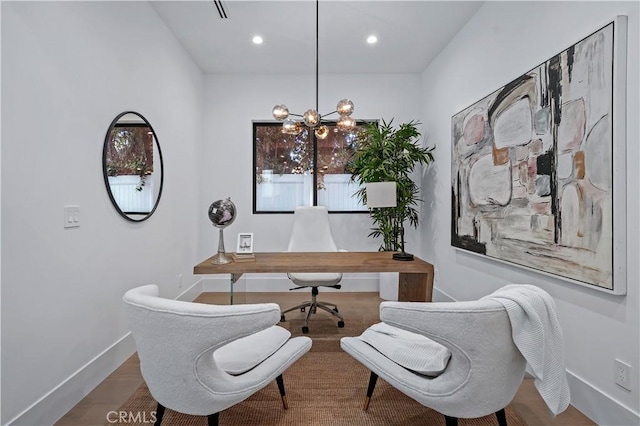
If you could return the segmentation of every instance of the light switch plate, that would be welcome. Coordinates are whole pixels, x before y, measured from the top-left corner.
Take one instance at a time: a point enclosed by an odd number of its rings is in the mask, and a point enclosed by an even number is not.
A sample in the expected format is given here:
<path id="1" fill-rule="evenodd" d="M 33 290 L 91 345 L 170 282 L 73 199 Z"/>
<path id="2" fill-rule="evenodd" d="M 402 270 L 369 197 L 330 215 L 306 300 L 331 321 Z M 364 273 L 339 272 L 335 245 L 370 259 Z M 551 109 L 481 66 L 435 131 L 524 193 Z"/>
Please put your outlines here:
<path id="1" fill-rule="evenodd" d="M 67 228 L 80 227 L 80 206 L 74 206 L 70 205 L 68 206 L 64 206 L 64 227 Z"/>

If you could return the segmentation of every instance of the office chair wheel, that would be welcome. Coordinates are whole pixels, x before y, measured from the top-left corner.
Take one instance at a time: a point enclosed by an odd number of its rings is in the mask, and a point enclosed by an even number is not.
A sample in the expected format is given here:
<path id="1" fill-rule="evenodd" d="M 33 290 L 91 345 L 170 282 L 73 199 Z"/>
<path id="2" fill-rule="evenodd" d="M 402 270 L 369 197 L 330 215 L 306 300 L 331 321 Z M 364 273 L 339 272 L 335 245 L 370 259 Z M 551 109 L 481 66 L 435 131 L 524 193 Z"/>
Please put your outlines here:
<path id="1" fill-rule="evenodd" d="M 337 324 L 339 328 L 343 328 L 344 326 L 344 321 L 341 320 L 340 322 L 339 320 Z"/>
<path id="2" fill-rule="evenodd" d="M 281 315 L 280 322 L 285 322 L 285 315 Z"/>
<path id="3" fill-rule="evenodd" d="M 310 329 L 306 326 L 303 326 L 302 329 L 303 334 L 307 334 L 309 330 Z"/>

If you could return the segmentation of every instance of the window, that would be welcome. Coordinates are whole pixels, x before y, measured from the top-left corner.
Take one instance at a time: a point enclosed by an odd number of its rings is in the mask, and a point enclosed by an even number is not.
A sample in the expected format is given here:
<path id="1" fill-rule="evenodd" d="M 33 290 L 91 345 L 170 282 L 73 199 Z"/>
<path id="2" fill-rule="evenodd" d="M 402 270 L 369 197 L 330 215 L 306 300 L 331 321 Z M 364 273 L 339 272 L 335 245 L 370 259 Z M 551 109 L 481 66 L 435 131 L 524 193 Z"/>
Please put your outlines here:
<path id="1" fill-rule="evenodd" d="M 254 213 L 291 213 L 298 205 L 313 205 L 326 206 L 330 212 L 367 212 L 367 208 L 353 195 L 360 186 L 351 181 L 351 175 L 347 170 L 348 163 L 355 151 L 357 134 L 365 122 L 358 122 L 356 128 L 350 132 L 340 132 L 333 123 L 328 123 L 329 133 L 325 139 L 319 139 L 305 125 L 297 135 L 282 134 L 282 124 L 278 122 L 253 122 L 254 153 Z"/>

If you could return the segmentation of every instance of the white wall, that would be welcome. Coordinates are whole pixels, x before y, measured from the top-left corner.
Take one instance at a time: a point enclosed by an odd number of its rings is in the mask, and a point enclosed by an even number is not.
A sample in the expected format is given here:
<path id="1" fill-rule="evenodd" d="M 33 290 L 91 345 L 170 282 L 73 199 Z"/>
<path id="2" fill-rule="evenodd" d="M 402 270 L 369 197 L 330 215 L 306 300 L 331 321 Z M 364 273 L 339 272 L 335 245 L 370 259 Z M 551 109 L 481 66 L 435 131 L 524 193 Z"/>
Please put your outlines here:
<path id="1" fill-rule="evenodd" d="M 424 179 L 423 184 L 435 181 L 435 186 L 425 191 L 425 196 L 430 202 L 424 212 L 423 232 L 423 257 L 435 261 L 437 298 L 463 300 L 475 299 L 509 283 L 533 283 L 547 290 L 556 300 L 565 339 L 566 366 L 569 373 L 573 405 L 601 425 L 627 425 L 639 423 L 639 312 L 640 284 L 638 239 L 639 215 L 638 187 L 640 183 L 637 165 L 639 158 L 639 65 L 638 2 L 487 2 L 422 75 L 426 134 L 437 144 L 436 165 Z M 455 251 L 450 245 L 451 195 L 450 157 L 451 119 L 453 115 L 613 20 L 616 15 L 629 15 L 627 134 L 627 260 L 628 294 L 623 297 L 610 295 L 514 267 Z M 614 361 L 617 357 L 633 367 L 632 392 L 627 391 L 614 384 Z M 616 204 L 615 209 L 626 208 Z"/>
<path id="2" fill-rule="evenodd" d="M 252 144 L 251 119 L 269 119 L 272 105 L 285 102 L 292 111 L 302 111 L 314 104 L 314 76 L 218 75 L 203 76 L 148 5 L 140 2 L 2 2 L 2 236 L 2 407 L 1 424 L 43 424 L 55 421 L 134 350 L 129 338 L 118 344 L 128 330 L 121 306 L 121 295 L 130 287 L 151 282 L 158 283 L 166 297 L 174 297 L 199 278 L 191 276 L 192 265 L 216 252 L 218 232 L 209 223 L 205 212 L 212 201 L 231 195 L 240 212 L 235 222 L 225 231 L 228 251 L 233 250 L 238 232 L 254 232 L 256 251 L 284 250 L 292 216 L 288 215 L 251 215 Z M 635 376 L 631 393 L 613 385 L 613 358 L 621 358 L 638 371 L 639 278 L 638 225 L 638 115 L 638 4 L 599 2 L 488 2 L 422 76 L 412 75 L 320 75 L 320 112 L 332 111 L 337 100 L 349 96 L 356 105 L 354 117 L 369 119 L 396 117 L 395 123 L 419 119 L 430 144 L 436 144 L 436 163 L 421 177 L 426 206 L 419 231 L 408 230 L 407 249 L 436 264 L 436 299 L 474 299 L 510 282 L 531 282 L 548 290 L 557 301 L 567 344 L 567 366 L 570 371 L 574 405 L 601 424 L 637 424 L 639 383 Z M 606 23 L 617 14 L 629 14 L 629 57 L 628 202 L 628 296 L 614 297 L 515 268 L 455 252 L 450 246 L 450 120 L 452 115 Z M 101 174 L 101 148 L 108 124 L 117 113 L 130 109 L 143 113 L 155 128 L 165 161 L 165 186 L 159 208 L 149 221 L 139 224 L 124 222 L 110 205 Z M 378 243 L 366 237 L 371 223 L 366 215 L 335 214 L 330 217 L 340 246 L 349 250 L 376 250 Z M 65 230 L 62 226 L 62 206 L 75 203 L 81 207 L 81 227 Z M 260 289 L 262 277 L 256 276 L 254 289 Z"/>
<path id="3" fill-rule="evenodd" d="M 202 171 L 203 193 L 198 206 L 198 217 L 201 234 L 198 254 L 204 259 L 217 251 L 218 231 L 209 222 L 206 212 L 212 201 L 230 196 L 239 211 L 235 222 L 224 230 L 226 251 L 234 251 L 238 232 L 254 232 L 254 251 L 285 251 L 288 242 L 292 218 L 291 214 L 252 214 L 252 149 L 252 120 L 273 121 L 271 110 L 274 105 L 282 103 L 288 106 L 291 112 L 301 113 L 315 105 L 315 75 L 206 75 L 205 94 L 204 135 L 205 145 L 200 166 Z M 334 111 L 338 100 L 348 97 L 355 103 L 354 117 L 360 119 L 394 119 L 394 124 L 421 119 L 420 80 L 418 74 L 352 75 L 319 74 L 319 107 L 321 114 Z M 330 221 L 338 247 L 352 251 L 376 251 L 381 242 L 367 237 L 372 222 L 366 214 L 330 214 Z M 244 276 L 246 289 L 254 291 L 287 291 L 291 282 L 276 275 L 256 275 Z M 353 291 L 367 289 L 365 279 L 377 287 L 377 275 L 360 274 L 344 276 L 350 286 L 343 286 Z M 417 251 L 419 242 L 416 231 L 407 228 L 407 251 Z M 226 282 L 208 289 L 224 291 L 228 289 Z M 253 281 L 258 287 L 252 286 Z"/>
<path id="4" fill-rule="evenodd" d="M 196 261 L 197 221 L 194 206 L 198 205 L 199 177 L 196 165 L 201 137 L 203 75 L 146 2 L 2 2 L 2 367 L 2 425 L 16 418 L 15 424 L 52 424 L 134 351 L 130 340 L 114 346 L 128 331 L 121 300 L 124 291 L 137 285 L 157 283 L 166 297 L 174 297 L 196 280 L 190 273 Z M 103 181 L 101 161 L 103 140 L 111 120 L 124 110 L 134 110 L 144 115 L 154 127 L 164 156 L 165 174 L 164 188 L 158 209 L 148 221 L 136 224 L 123 220 L 111 205 Z M 80 205 L 81 227 L 63 230 L 63 205 Z M 177 288 L 182 273 L 183 289 Z"/>

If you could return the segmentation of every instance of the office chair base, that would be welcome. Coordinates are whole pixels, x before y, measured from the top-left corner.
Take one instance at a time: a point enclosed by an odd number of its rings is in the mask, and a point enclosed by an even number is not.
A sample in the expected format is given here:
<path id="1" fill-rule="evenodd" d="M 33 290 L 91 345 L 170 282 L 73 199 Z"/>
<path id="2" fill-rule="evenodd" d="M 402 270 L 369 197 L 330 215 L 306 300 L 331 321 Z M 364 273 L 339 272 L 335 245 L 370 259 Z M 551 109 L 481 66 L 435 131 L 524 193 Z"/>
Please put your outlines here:
<path id="1" fill-rule="evenodd" d="M 317 293 L 317 288 L 312 288 L 312 300 L 304 302 L 298 305 L 281 312 L 281 322 L 285 322 L 285 313 L 297 310 L 304 312 L 306 311 L 306 315 L 303 323 L 302 330 L 303 334 L 307 334 L 309 330 L 308 325 L 311 315 L 316 313 L 318 308 L 327 312 L 339 319 L 337 325 L 340 329 L 344 327 L 344 317 L 339 312 L 336 304 L 329 302 L 317 301 L 316 297 Z"/>

